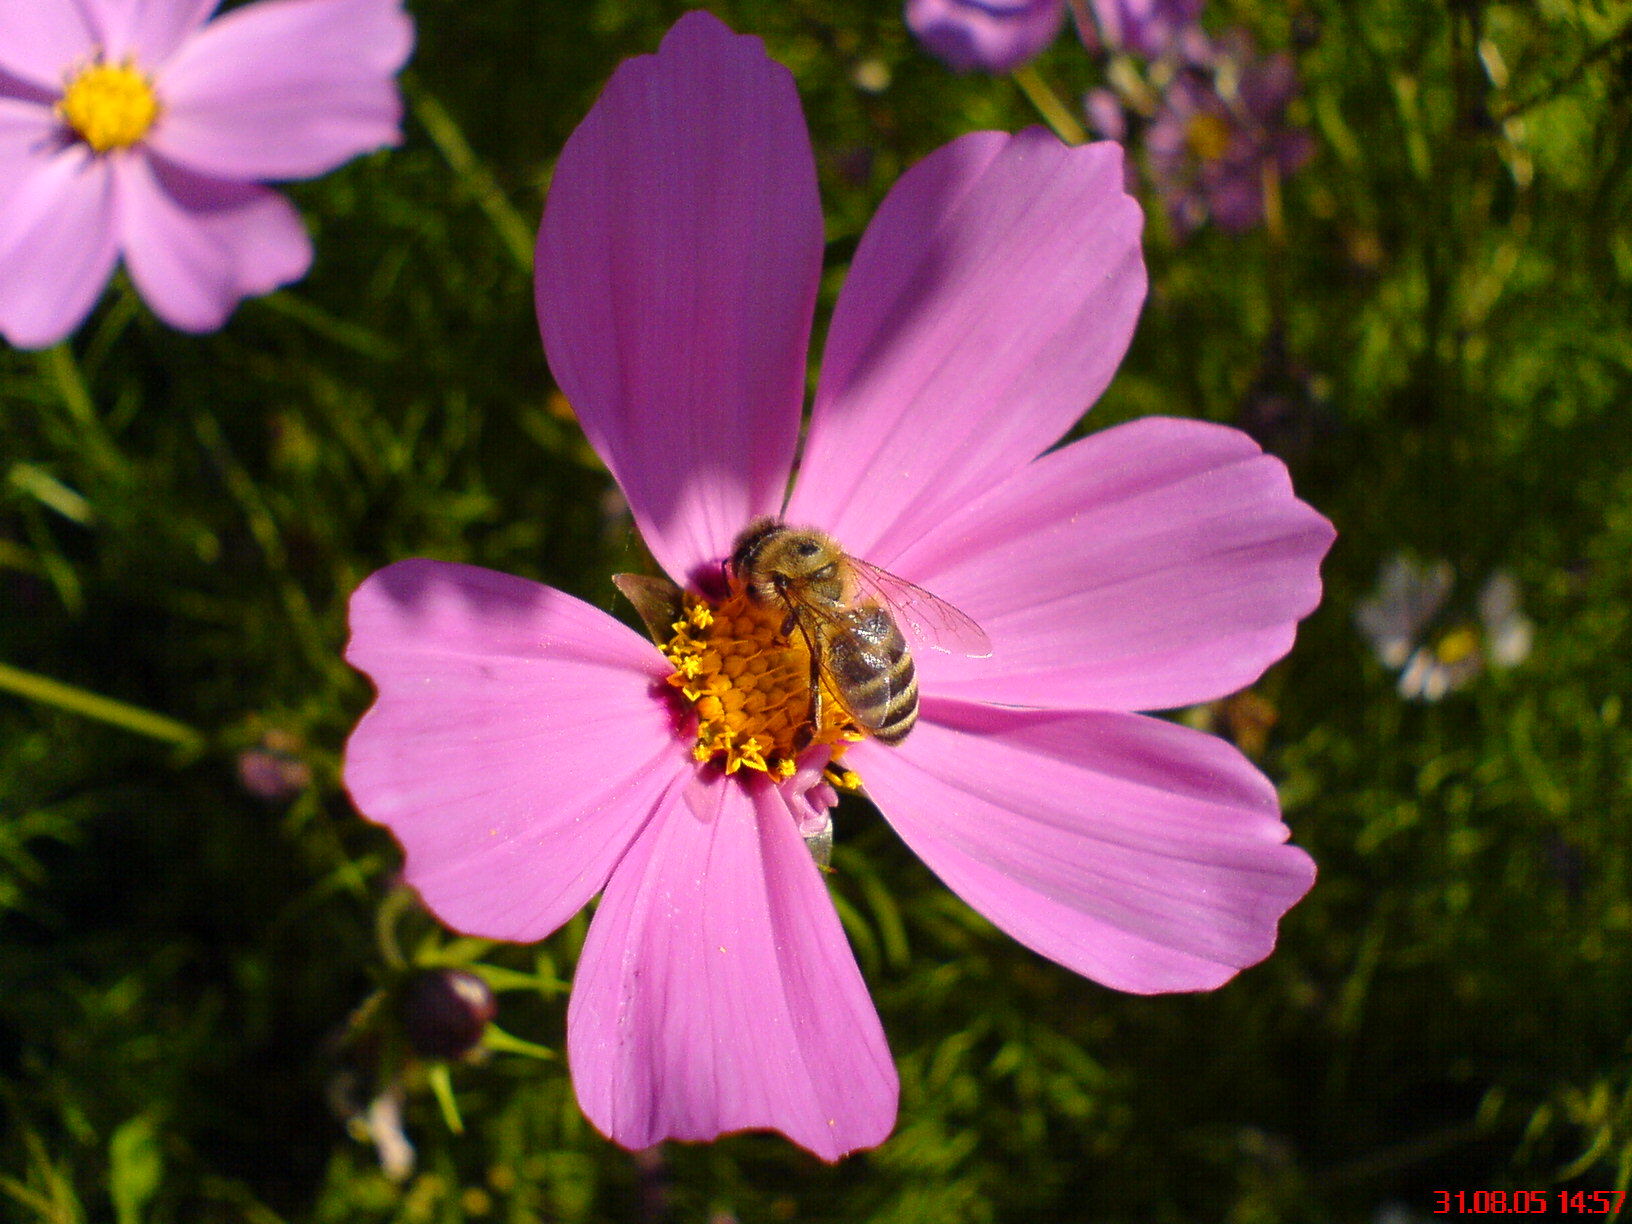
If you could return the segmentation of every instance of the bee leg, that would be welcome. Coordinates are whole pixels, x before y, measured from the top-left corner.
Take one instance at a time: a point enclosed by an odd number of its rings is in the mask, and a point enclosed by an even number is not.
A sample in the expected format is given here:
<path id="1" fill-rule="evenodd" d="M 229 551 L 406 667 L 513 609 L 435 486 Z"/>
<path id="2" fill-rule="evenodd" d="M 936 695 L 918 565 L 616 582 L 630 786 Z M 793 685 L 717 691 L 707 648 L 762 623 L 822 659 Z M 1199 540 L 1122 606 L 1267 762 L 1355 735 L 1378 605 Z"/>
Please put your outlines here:
<path id="1" fill-rule="evenodd" d="M 801 752 L 811 744 L 821 723 L 822 707 L 821 673 L 819 656 L 813 647 L 810 651 L 810 685 L 811 699 L 807 719 L 803 725 L 796 730 L 793 741 L 796 752 Z"/>

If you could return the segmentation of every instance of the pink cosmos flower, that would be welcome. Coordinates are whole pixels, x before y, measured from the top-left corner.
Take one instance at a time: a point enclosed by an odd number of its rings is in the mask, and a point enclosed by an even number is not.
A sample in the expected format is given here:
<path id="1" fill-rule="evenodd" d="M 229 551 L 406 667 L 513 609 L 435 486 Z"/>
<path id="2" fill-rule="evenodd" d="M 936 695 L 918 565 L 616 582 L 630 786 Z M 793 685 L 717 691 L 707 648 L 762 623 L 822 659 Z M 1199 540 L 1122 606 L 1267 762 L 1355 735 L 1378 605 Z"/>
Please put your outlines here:
<path id="1" fill-rule="evenodd" d="M 1068 0 L 906 0 L 906 25 L 931 53 L 958 72 L 977 70 L 998 74 L 1009 72 L 1033 60 L 1054 40 L 1064 21 Z M 1185 41 L 1203 38 L 1198 22 L 1203 0 L 1070 0 L 1080 37 L 1090 53 L 1127 51 L 1152 58 L 1168 53 Z"/>
<path id="2" fill-rule="evenodd" d="M 0 0 L 0 333 L 20 348 L 44 347 L 66 337 L 88 314 L 121 257 L 144 300 L 170 326 L 197 333 L 218 328 L 242 298 L 269 292 L 306 274 L 313 252 L 299 215 L 283 197 L 257 184 L 264 180 L 309 178 L 325 173 L 361 152 L 398 141 L 401 106 L 393 78 L 411 51 L 413 30 L 399 0 L 269 0 L 239 8 L 205 25 L 218 0 Z"/>
<path id="3" fill-rule="evenodd" d="M 462 931 L 520 942 L 544 937 L 600 893 L 569 1001 L 567 1046 L 577 1097 L 594 1125 L 626 1147 L 772 1127 L 828 1160 L 884 1140 L 895 1120 L 898 1082 L 880 1024 L 802 831 L 820 830 L 838 782 L 859 786 L 910 845 L 958 894 L 1029 948 L 1110 986 L 1137 992 L 1211 989 L 1272 951 L 1278 919 L 1312 885 L 1313 863 L 1286 843 L 1273 786 L 1226 742 L 1132 710 L 1189 706 L 1242 688 L 1291 647 L 1296 621 L 1315 607 L 1331 525 L 1293 496 L 1285 468 L 1237 430 L 1188 420 L 1143 419 L 1049 451 L 1113 376 L 1145 295 L 1138 206 L 1124 194 L 1117 146 L 1066 147 L 1043 131 L 972 133 L 939 150 L 900 179 L 862 239 L 834 313 L 797 478 L 787 504 L 824 238 L 813 159 L 791 75 L 709 15 L 690 13 L 655 54 L 624 63 L 563 151 L 550 190 L 537 252 L 539 321 L 551 367 L 621 487 L 657 563 L 690 591 L 662 649 L 602 612 L 550 587 L 470 566 L 413 559 L 380 570 L 353 595 L 348 659 L 375 680 L 379 697 L 349 740 L 344 777 L 359 808 L 405 846 L 407 878 L 441 920 Z M 959 607 L 990 635 L 988 659 L 914 649 L 923 700 L 917 728 L 897 747 L 822 737 L 802 752 L 788 732 L 809 710 L 808 657 L 722 580 L 722 562 L 747 523 L 779 511 Z"/>
<path id="4" fill-rule="evenodd" d="M 1151 58 L 1166 55 L 1187 40 L 1200 36 L 1199 20 L 1204 0 L 1078 0 L 1080 14 L 1084 5 L 1092 21 L 1078 20 L 1079 32 L 1089 51 L 1125 51 Z"/>
<path id="5" fill-rule="evenodd" d="M 905 17 L 908 27 L 932 54 L 959 73 L 977 69 L 994 74 L 1006 73 L 1032 60 L 1055 39 L 1065 18 L 1065 0 L 906 0 Z"/>

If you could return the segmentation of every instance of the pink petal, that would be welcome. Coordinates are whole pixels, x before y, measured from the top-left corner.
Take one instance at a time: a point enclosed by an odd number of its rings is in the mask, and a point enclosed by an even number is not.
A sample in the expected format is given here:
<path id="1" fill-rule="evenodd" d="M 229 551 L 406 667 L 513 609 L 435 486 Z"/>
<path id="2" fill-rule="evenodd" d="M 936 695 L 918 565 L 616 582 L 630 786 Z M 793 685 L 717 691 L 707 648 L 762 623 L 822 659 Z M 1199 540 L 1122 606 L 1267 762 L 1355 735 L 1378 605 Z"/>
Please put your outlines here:
<path id="1" fill-rule="evenodd" d="M 400 142 L 401 101 L 394 78 L 413 48 L 413 27 L 397 0 L 264 0 L 227 13 L 189 40 L 164 68 L 156 83 L 165 101 L 164 114 L 148 140 L 152 149 L 203 174 L 234 180 L 299 179 L 323 174 L 358 154 Z"/>
<path id="2" fill-rule="evenodd" d="M 0 186 L 0 332 L 17 348 L 43 348 L 63 340 L 87 315 L 107 283 L 117 259 L 115 196 L 106 161 L 91 156 L 82 144 L 51 151 L 48 111 L 34 104 L 0 98 L 0 165 L 7 166 L 10 181 Z"/>
<path id="3" fill-rule="evenodd" d="M 1139 244 L 1141 212 L 1124 190 L 1121 148 L 1111 143 L 1069 148 L 1038 128 L 1015 135 L 976 133 L 960 138 L 919 163 L 895 185 L 865 234 L 835 309 L 801 469 L 788 517 L 828 529 L 852 552 L 889 568 L 893 555 L 1054 443 L 1105 388 L 1126 348 L 1146 290 Z"/>
<path id="4" fill-rule="evenodd" d="M 52 103 L 0 95 L 0 165 L 7 171 L 0 174 L 0 231 L 10 222 L 11 201 L 26 196 L 32 176 L 40 174 L 71 147 L 52 111 Z M 76 157 L 82 160 L 86 155 L 83 150 Z"/>
<path id="5" fill-rule="evenodd" d="M 896 560 L 903 573 L 976 619 L 993 639 L 992 658 L 978 661 L 922 649 L 914 653 L 925 692 L 997 704 L 1123 710 L 1171 708 L 1217 698 L 1250 684 L 1291 648 L 1297 621 L 1314 610 L 1322 594 L 1318 567 L 1335 534 L 1329 522 L 1294 496 L 1285 466 L 1242 432 L 1205 422 L 1149 417 L 1100 432 L 1043 457 Z"/>
<path id="6" fill-rule="evenodd" d="M 607 615 L 549 587 L 475 567 L 411 559 L 367 578 L 352 597 L 348 661 L 374 679 L 380 695 L 346 745 L 345 782 L 360 812 L 391 830 L 406 851 L 406 878 L 443 922 L 463 932 L 519 942 L 542 938 L 579 910 L 597 891 L 649 816 L 691 768 L 658 689 L 668 669 L 652 646 Z"/>
<path id="7" fill-rule="evenodd" d="M 895 1122 L 898 1083 L 882 1030 L 827 893 L 779 789 L 763 783 L 749 795 L 735 784 L 713 784 L 654 818 L 613 873 L 584 945 L 569 1007 L 568 1046 L 574 1085 L 585 1114 L 616 1142 L 637 1150 L 666 1138 L 705 1140 L 740 1129 L 775 1129 L 827 1160 L 882 1142 Z"/>
<path id="8" fill-rule="evenodd" d="M 807 344 L 824 240 L 813 159 L 792 76 L 765 55 L 759 39 L 735 36 L 706 12 L 691 12 L 677 22 L 656 54 L 623 63 L 561 154 L 550 188 L 537 253 L 537 307 L 550 367 L 592 442 L 623 488 L 645 541 L 667 573 L 679 580 L 718 563 L 749 518 L 780 506 L 799 427 Z"/>
<path id="9" fill-rule="evenodd" d="M 132 279 L 152 310 L 168 324 L 183 331 L 206 332 L 220 327 L 242 298 L 262 294 L 303 277 L 311 263 L 312 247 L 299 215 L 283 196 L 260 186 L 209 179 L 144 156 L 114 158 L 121 207 L 121 243 Z"/>
<path id="10" fill-rule="evenodd" d="M 66 75 L 73 66 L 87 62 L 98 40 L 77 3 L 44 3 L 40 0 L 0 0 L 0 69 L 55 96 L 61 95 Z"/>
<path id="11" fill-rule="evenodd" d="M 217 6 L 220 0 L 77 0 L 86 10 L 97 32 L 97 39 L 107 57 L 116 61 L 133 55 L 138 67 L 151 74 L 174 51 L 192 31 L 204 23 Z"/>
<path id="12" fill-rule="evenodd" d="M 1141 993 L 1210 989 L 1266 957 L 1274 947 L 1278 919 L 1312 886 L 1315 865 L 1303 851 L 1285 844 L 1274 788 L 1237 750 L 1219 739 L 1160 720 L 1125 714 L 1018 711 L 926 700 L 920 724 L 900 750 L 864 742 L 845 761 L 862 775 L 869 795 L 908 844 L 952 889 L 999 927 L 1043 955 L 1115 989 Z"/>

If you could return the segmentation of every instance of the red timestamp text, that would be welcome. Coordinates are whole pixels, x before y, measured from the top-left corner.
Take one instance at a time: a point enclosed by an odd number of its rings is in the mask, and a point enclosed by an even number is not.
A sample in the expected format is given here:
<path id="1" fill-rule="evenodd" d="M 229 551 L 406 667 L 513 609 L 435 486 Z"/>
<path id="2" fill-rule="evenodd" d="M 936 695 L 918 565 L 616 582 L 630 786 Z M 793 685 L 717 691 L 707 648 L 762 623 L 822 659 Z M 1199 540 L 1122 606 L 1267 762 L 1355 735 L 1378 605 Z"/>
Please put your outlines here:
<path id="1" fill-rule="evenodd" d="M 1606 1215 L 1619 1214 L 1626 1197 L 1626 1191 L 1554 1191 L 1442 1191 L 1435 1191 L 1434 1214 L 1544 1214 L 1555 1210 L 1561 1214 L 1589 1214 Z"/>

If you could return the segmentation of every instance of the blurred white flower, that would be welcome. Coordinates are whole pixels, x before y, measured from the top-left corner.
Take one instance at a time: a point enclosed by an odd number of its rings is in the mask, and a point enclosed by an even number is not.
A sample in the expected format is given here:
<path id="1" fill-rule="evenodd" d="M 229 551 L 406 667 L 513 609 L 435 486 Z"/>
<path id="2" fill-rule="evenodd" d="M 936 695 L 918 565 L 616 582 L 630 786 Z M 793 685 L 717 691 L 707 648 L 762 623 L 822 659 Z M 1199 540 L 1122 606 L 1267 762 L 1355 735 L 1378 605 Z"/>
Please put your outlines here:
<path id="1" fill-rule="evenodd" d="M 1518 582 L 1505 569 L 1493 572 L 1477 595 L 1477 621 L 1466 616 L 1438 625 L 1454 584 L 1454 570 L 1447 560 L 1424 562 L 1405 554 L 1396 554 L 1383 564 L 1376 593 L 1355 606 L 1355 623 L 1385 667 L 1401 670 L 1396 689 L 1407 700 L 1438 701 L 1451 692 L 1466 687 L 1488 667 L 1504 670 L 1516 666 L 1529 656 L 1535 627 L 1520 611 Z"/>
<path id="2" fill-rule="evenodd" d="M 1423 632 L 1443 608 L 1454 581 L 1454 573 L 1448 561 L 1440 560 L 1430 564 L 1403 553 L 1392 557 L 1382 565 L 1377 593 L 1356 605 L 1356 624 L 1384 666 L 1393 669 L 1404 666 Z"/>
<path id="3" fill-rule="evenodd" d="M 1492 666 L 1503 669 L 1516 666 L 1528 657 L 1533 644 L 1534 624 L 1519 611 L 1519 588 L 1516 580 L 1506 570 L 1497 570 L 1489 579 L 1480 593 L 1478 602 L 1479 614 L 1485 630 L 1486 652 Z"/>

